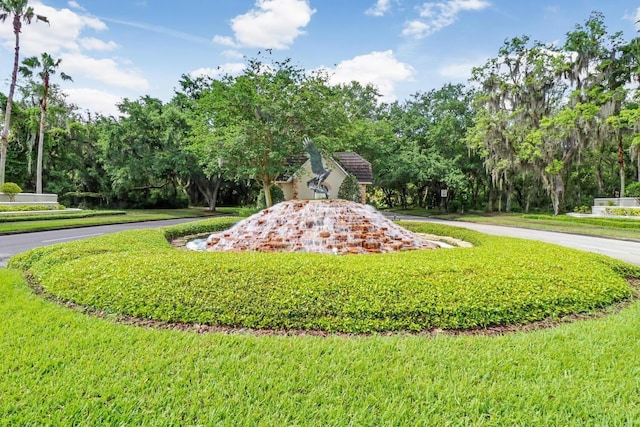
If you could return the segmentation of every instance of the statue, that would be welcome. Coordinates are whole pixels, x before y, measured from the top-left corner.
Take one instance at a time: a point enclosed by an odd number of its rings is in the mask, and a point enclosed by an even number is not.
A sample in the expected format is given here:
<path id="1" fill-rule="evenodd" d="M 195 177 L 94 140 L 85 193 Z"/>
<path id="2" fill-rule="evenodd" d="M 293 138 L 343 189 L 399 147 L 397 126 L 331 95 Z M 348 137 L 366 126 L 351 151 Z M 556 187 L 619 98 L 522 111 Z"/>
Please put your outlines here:
<path id="1" fill-rule="evenodd" d="M 305 150 L 309 155 L 312 172 L 317 175 L 307 182 L 307 187 L 314 191 L 314 193 L 324 194 L 327 199 L 329 198 L 329 190 L 327 186 L 322 184 L 329 175 L 333 169 L 325 169 L 322 162 L 322 158 L 320 153 L 313 143 L 311 139 L 307 137 L 303 140 Z"/>

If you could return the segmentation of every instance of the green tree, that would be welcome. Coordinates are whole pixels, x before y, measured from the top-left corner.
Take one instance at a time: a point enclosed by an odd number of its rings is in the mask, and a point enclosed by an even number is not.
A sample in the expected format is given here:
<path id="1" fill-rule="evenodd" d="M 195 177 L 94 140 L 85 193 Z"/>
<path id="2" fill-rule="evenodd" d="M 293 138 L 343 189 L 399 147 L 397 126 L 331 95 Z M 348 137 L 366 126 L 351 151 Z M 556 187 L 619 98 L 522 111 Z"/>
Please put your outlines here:
<path id="1" fill-rule="evenodd" d="M 125 99 L 118 106 L 120 113 L 119 119 L 106 118 L 99 124 L 100 142 L 100 162 L 110 180 L 114 196 L 121 202 L 131 206 L 156 206 L 173 207 L 186 205 L 188 201 L 185 189 L 193 166 L 193 159 L 183 148 L 183 142 L 187 137 L 187 128 L 186 118 L 177 106 L 172 104 L 164 104 L 158 99 L 146 96 L 136 101 Z"/>
<path id="2" fill-rule="evenodd" d="M 1 139 L 0 152 L 0 185 L 5 182 L 6 154 L 7 150 L 13 100 L 17 79 L 19 64 L 19 48 L 20 50 L 19 36 L 21 32 L 23 21 L 29 24 L 34 20 L 48 23 L 48 19 L 44 16 L 35 13 L 32 7 L 28 5 L 28 0 L 0 0 L 0 21 L 4 22 L 11 17 L 15 39 L 14 50 L 14 58 L 9 91 L 7 98 L 5 112 L 4 124 L 0 138 Z"/>
<path id="3" fill-rule="evenodd" d="M 500 211 L 503 194 L 506 194 L 506 211 L 510 210 L 518 176 L 525 182 L 528 174 L 534 173 L 547 183 L 545 188 L 555 202 L 561 200 L 562 186 L 558 181 L 549 177 L 547 166 L 553 162 L 555 148 L 544 150 L 540 147 L 540 140 L 535 140 L 535 146 L 528 134 L 538 129 L 542 120 L 558 107 L 564 88 L 557 78 L 558 55 L 553 47 L 530 41 L 529 37 L 523 36 L 507 40 L 499 51 L 499 56 L 488 61 L 484 66 L 474 69 L 472 80 L 480 86 L 475 99 L 476 113 L 473 128 L 469 131 L 468 140 L 471 147 L 478 150 L 485 159 L 485 166 L 499 195 L 498 202 Z M 527 207 L 533 188 L 527 194 L 525 203 Z"/>
<path id="4" fill-rule="evenodd" d="M 563 47 L 565 62 L 561 69 L 561 75 L 569 81 L 572 89 L 566 109 L 573 110 L 561 114 L 573 117 L 572 121 L 562 120 L 558 123 L 566 128 L 560 132 L 567 134 L 575 147 L 572 151 L 566 151 L 566 155 L 573 155 L 582 150 L 589 150 L 597 157 L 595 172 L 600 195 L 603 191 L 602 156 L 606 156 L 614 146 L 617 151 L 617 160 L 619 171 L 621 193 L 624 193 L 624 150 L 622 144 L 622 135 L 617 127 L 611 126 L 617 121 L 613 120 L 606 121 L 609 117 L 618 115 L 627 93 L 626 84 L 630 82 L 632 61 L 623 42 L 621 33 L 608 34 L 603 14 L 599 12 L 593 12 L 584 24 L 576 25 L 573 31 L 569 32 Z M 611 141 L 616 141 L 611 148 Z"/>
<path id="5" fill-rule="evenodd" d="M 200 152 L 208 152 L 209 173 L 217 173 L 218 165 L 234 172 L 238 178 L 251 178 L 260 184 L 268 207 L 272 205 L 271 189 L 278 177 L 289 170 L 288 158 L 302 153 L 302 139 L 306 136 L 313 138 L 318 145 L 325 145 L 327 140 L 335 139 L 344 109 L 337 108 L 336 93 L 327 83 L 327 76 L 320 73 L 309 74 L 303 69 L 292 65 L 289 59 L 279 62 L 265 63 L 260 60 L 252 59 L 242 74 L 236 77 L 226 76 L 219 80 L 212 80 L 209 89 L 203 92 L 198 99 L 199 121 L 194 130 L 201 145 Z"/>
<path id="6" fill-rule="evenodd" d="M 41 54 L 40 58 L 34 56 L 23 60 L 23 66 L 20 67 L 20 71 L 23 76 L 30 78 L 36 73 L 40 79 L 42 84 L 38 86 L 38 94 L 40 97 L 40 112 L 39 133 L 36 172 L 36 193 L 42 193 L 43 188 L 42 181 L 43 158 L 44 146 L 45 126 L 47 111 L 47 106 L 51 83 L 50 78 L 57 73 L 57 69 L 61 63 L 61 59 L 54 59 L 46 52 Z M 71 77 L 63 72 L 59 72 L 62 80 L 72 80 Z"/>
<path id="7" fill-rule="evenodd" d="M 424 93 L 416 93 L 407 102 L 404 108 L 402 133 L 405 139 L 416 140 L 421 153 L 426 157 L 422 182 L 416 182 L 418 191 L 417 198 L 422 200 L 422 205 L 435 204 L 435 199 L 440 198 L 441 190 L 447 188 L 447 199 L 455 199 L 456 205 L 463 207 L 467 197 L 472 196 L 476 205 L 479 188 L 483 180 L 482 161 L 476 153 L 468 149 L 466 142 L 467 129 L 471 126 L 474 115 L 472 108 L 472 94 L 461 85 L 446 84 L 442 88 Z M 444 206 L 446 198 L 439 203 Z"/>
<path id="8" fill-rule="evenodd" d="M 193 170 L 190 180 L 195 186 L 198 191 L 204 198 L 210 211 L 216 211 L 218 197 L 225 175 L 235 175 L 228 170 L 230 165 L 223 162 L 223 152 L 221 143 L 216 143 L 215 138 L 207 123 L 209 113 L 198 107 L 198 102 L 205 91 L 211 90 L 215 82 L 206 76 L 192 77 L 184 74 L 180 81 L 181 90 L 177 91 L 172 102 L 179 106 L 185 113 L 189 129 L 189 137 L 186 142 L 186 150 L 193 155 L 195 161 L 200 167 Z"/>

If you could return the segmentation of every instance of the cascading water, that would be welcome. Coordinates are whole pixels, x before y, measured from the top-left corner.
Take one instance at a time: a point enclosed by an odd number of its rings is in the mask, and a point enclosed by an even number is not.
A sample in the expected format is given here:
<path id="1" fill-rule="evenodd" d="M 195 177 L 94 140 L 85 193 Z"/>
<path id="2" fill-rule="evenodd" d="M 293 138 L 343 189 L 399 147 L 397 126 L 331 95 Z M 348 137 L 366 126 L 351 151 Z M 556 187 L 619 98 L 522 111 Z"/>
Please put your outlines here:
<path id="1" fill-rule="evenodd" d="M 394 252 L 402 250 L 433 249 L 440 246 L 423 239 L 389 220 L 370 206 L 342 200 L 293 200 L 284 202 L 262 211 L 238 223 L 230 229 L 210 235 L 205 241 L 194 242 L 186 246 L 192 249 L 205 249 L 209 251 L 250 251 L 273 252 L 310 252 L 332 254 L 357 254 Z"/>

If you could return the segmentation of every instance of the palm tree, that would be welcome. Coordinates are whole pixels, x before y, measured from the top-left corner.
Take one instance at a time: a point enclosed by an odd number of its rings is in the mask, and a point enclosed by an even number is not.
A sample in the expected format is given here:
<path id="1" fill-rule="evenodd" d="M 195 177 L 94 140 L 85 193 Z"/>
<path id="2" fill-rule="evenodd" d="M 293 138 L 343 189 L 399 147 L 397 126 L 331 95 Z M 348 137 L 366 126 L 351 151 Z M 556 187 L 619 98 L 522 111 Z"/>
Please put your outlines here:
<path id="1" fill-rule="evenodd" d="M 39 135 L 36 172 L 36 193 L 42 193 L 42 170 L 44 143 L 44 131 L 47 107 L 47 101 L 49 93 L 50 83 L 50 77 L 56 74 L 56 70 L 61 63 L 61 59 L 54 59 L 46 52 L 41 54 L 40 58 L 35 56 L 24 59 L 20 68 L 21 74 L 27 78 L 32 77 L 35 71 L 42 81 L 42 85 L 39 88 L 41 116 L 40 114 Z M 66 74 L 60 71 L 60 77 L 64 80 L 73 80 Z"/>
<path id="2" fill-rule="evenodd" d="M 15 36 L 15 47 L 14 60 L 11 81 L 5 111 L 4 125 L 1 134 L 0 157 L 0 186 L 5 182 L 5 175 L 6 155 L 13 99 L 16 83 L 19 64 L 19 35 L 21 31 L 23 21 L 30 25 L 32 20 L 49 22 L 45 16 L 35 14 L 32 7 L 28 6 L 28 0 L 0 0 L 0 21 L 4 22 L 12 16 L 13 32 Z"/>

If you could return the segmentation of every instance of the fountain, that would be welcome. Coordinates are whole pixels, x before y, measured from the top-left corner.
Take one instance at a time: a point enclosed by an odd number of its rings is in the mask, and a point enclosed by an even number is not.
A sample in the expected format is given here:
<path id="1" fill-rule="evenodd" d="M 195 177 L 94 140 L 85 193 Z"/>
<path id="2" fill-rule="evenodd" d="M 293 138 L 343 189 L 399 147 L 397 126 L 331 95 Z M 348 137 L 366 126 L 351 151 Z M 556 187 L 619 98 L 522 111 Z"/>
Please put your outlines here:
<path id="1" fill-rule="evenodd" d="M 191 249 L 204 249 L 208 251 L 249 251 L 272 252 L 309 252 L 329 254 L 358 254 L 385 253 L 406 250 L 429 249 L 439 248 L 437 244 L 426 240 L 390 221 L 370 206 L 348 201 L 331 199 L 333 200 L 292 200 L 280 203 L 264 210 L 236 224 L 230 229 L 210 235 L 206 240 L 190 242 L 187 247 Z"/>

